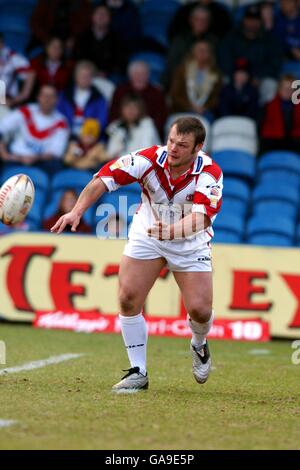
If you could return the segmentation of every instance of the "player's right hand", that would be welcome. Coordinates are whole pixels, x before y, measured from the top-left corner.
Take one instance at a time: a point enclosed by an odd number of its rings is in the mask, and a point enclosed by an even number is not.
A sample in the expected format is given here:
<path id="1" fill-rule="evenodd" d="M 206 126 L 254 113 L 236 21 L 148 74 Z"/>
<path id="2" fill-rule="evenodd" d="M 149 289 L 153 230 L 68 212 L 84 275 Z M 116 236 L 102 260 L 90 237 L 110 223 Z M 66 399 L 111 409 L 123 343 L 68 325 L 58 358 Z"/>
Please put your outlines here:
<path id="1" fill-rule="evenodd" d="M 59 234 L 64 230 L 67 225 L 71 225 L 71 231 L 76 233 L 76 229 L 80 222 L 80 216 L 75 213 L 72 212 L 72 211 L 66 214 L 65 214 L 59 218 L 55 225 L 51 228 L 51 232 Z"/>

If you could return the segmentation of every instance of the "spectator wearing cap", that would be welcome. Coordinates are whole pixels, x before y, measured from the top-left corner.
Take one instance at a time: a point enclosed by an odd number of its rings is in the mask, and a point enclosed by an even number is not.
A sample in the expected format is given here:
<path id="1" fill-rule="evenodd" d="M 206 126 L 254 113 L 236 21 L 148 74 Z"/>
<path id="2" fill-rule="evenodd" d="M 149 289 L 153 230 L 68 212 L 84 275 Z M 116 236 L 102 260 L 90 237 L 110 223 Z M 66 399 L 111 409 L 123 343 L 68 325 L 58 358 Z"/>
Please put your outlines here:
<path id="1" fill-rule="evenodd" d="M 136 60 L 130 63 L 127 70 L 128 81 L 118 86 L 115 91 L 113 97 L 110 112 L 110 122 L 111 122 L 119 117 L 120 103 L 125 96 L 131 94 L 138 96 L 143 100 L 146 114 L 152 118 L 161 137 L 163 136 L 163 131 L 168 112 L 164 95 L 161 89 L 157 86 L 150 83 L 150 72 L 148 64 L 145 62 Z"/>
<path id="2" fill-rule="evenodd" d="M 219 71 L 216 66 L 215 56 L 211 43 L 205 40 L 198 40 L 194 45 L 191 52 L 181 65 L 175 71 L 170 91 L 171 109 L 173 113 L 184 112 L 192 112 L 202 115 L 211 121 L 218 102 L 221 85 L 221 76 Z"/>
<path id="3" fill-rule="evenodd" d="M 258 95 L 257 88 L 251 84 L 251 72 L 249 64 L 246 59 L 241 58 L 236 61 L 236 64 L 232 79 L 228 84 L 224 85 L 221 91 L 219 103 L 219 116 L 221 117 L 231 115 L 248 117 L 257 121 L 258 115 Z"/>
<path id="4" fill-rule="evenodd" d="M 280 0 L 280 7 L 275 17 L 274 32 L 281 41 L 283 46 L 286 59 L 300 61 L 300 17 L 299 6 L 297 0 Z"/>
<path id="5" fill-rule="evenodd" d="M 58 104 L 58 108 L 67 119 L 73 136 L 77 136 L 83 123 L 86 118 L 93 118 L 99 121 L 103 135 L 107 122 L 107 103 L 105 99 L 97 89 L 92 84 L 95 74 L 95 70 L 93 64 L 87 61 L 81 61 L 76 66 L 74 74 L 75 81 L 74 85 L 61 94 Z"/>
<path id="6" fill-rule="evenodd" d="M 71 140 L 68 147 L 64 160 L 65 164 L 74 168 L 85 170 L 93 170 L 99 168 L 104 162 L 108 160 L 108 156 L 104 146 L 102 143 L 98 142 L 100 135 L 100 125 L 98 121 L 89 117 L 84 122 L 82 126 L 77 140 Z"/>
<path id="7" fill-rule="evenodd" d="M 228 82 L 233 73 L 237 58 L 243 57 L 248 61 L 251 68 L 252 78 L 252 83 L 259 88 L 260 101 L 265 102 L 269 100 L 274 96 L 276 89 L 276 85 L 281 66 L 282 58 L 282 50 L 279 40 L 269 32 L 264 31 L 260 11 L 259 5 L 253 4 L 246 8 L 241 24 L 231 31 L 224 39 L 219 49 L 219 64 Z"/>
<path id="8" fill-rule="evenodd" d="M 293 103 L 292 96 L 295 90 L 292 88 L 292 84 L 295 79 L 294 75 L 286 74 L 280 79 L 276 96 L 265 106 L 260 127 L 261 147 L 262 152 L 281 149 L 294 151 L 300 153 L 300 104 Z"/>

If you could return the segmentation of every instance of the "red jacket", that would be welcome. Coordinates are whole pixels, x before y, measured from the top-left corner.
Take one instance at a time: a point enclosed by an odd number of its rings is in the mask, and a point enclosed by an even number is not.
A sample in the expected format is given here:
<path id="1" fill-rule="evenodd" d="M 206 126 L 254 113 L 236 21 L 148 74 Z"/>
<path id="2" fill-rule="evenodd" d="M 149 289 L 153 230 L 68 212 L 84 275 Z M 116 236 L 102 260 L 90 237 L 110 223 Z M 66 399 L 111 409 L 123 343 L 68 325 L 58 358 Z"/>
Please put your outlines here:
<path id="1" fill-rule="evenodd" d="M 274 99 L 267 104 L 265 108 L 265 112 L 261 128 L 261 137 L 268 139 L 282 139 L 287 137 L 300 138 L 300 105 L 293 105 L 292 128 L 288 136 L 284 124 L 284 119 L 282 110 L 280 97 L 277 94 Z"/>

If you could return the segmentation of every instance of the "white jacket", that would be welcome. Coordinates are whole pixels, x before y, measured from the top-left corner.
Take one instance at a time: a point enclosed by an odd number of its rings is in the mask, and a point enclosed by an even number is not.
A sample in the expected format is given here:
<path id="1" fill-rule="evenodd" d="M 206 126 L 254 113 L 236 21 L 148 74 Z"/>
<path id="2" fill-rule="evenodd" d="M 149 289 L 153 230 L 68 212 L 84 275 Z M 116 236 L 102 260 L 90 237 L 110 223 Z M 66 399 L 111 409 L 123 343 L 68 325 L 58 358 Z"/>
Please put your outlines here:
<path id="1" fill-rule="evenodd" d="M 115 120 L 108 126 L 107 131 L 109 138 L 107 146 L 107 153 L 112 157 L 118 157 L 136 150 L 136 149 L 145 148 L 160 144 L 160 137 L 152 119 L 149 117 L 143 117 L 137 125 L 132 125 L 129 129 L 125 129 L 121 124 L 121 120 Z"/>

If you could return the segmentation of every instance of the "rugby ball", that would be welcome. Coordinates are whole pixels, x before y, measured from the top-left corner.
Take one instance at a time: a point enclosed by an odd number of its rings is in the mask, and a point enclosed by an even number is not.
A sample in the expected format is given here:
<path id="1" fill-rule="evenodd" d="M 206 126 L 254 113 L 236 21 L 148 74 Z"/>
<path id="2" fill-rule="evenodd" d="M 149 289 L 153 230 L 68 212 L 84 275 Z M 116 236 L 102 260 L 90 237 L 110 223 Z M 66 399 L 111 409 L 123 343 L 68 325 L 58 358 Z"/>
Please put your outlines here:
<path id="1" fill-rule="evenodd" d="M 33 205 L 35 192 L 33 183 L 29 176 L 22 174 L 18 174 L 9 178 L 2 186 L 0 190 L 0 221 L 7 225 L 14 225 L 23 221 Z"/>

